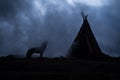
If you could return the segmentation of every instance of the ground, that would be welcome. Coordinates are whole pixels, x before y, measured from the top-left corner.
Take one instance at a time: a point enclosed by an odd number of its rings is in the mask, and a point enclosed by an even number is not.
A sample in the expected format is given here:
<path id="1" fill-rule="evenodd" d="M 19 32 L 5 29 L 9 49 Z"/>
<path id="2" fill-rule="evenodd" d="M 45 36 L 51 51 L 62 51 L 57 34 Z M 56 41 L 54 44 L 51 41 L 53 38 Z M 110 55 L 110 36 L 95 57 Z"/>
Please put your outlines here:
<path id="1" fill-rule="evenodd" d="M 41 58 L 43 59 L 37 58 L 30 59 L 20 58 L 0 58 L 0 72 L 1 78 L 14 79 L 19 79 L 17 78 L 26 79 L 37 79 L 52 80 L 56 79 L 59 80 L 64 79 L 68 80 L 85 79 L 102 79 L 113 80 L 120 79 L 119 74 L 120 76 L 120 60 L 118 59 L 109 59 L 99 60 L 81 59 L 77 59 L 55 58 Z"/>

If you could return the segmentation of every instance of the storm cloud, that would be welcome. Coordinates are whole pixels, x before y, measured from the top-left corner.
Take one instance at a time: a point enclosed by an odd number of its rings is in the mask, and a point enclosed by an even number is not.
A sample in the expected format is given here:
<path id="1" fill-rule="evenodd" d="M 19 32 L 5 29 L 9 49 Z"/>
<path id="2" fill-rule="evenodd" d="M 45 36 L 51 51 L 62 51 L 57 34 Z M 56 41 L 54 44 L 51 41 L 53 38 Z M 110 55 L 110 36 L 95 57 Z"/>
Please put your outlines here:
<path id="1" fill-rule="evenodd" d="M 87 17 L 89 21 L 94 34 L 103 52 L 111 56 L 120 56 L 120 45 L 119 47 L 120 41 L 120 37 L 119 39 L 120 34 L 119 29 L 120 31 L 120 22 L 119 24 L 120 19 L 119 14 L 120 14 L 119 5 L 120 2 L 116 0 L 106 0 L 106 4 L 105 1 L 102 6 L 91 6 L 81 2 L 74 0 L 0 0 L 0 56 L 5 56 L 11 54 L 23 56 L 25 56 L 26 52 L 29 48 L 34 47 L 40 46 L 40 45 L 44 40 L 48 40 L 48 45 L 47 49 L 44 55 L 50 57 L 61 56 L 61 55 L 65 56 L 67 51 L 72 43 L 82 24 L 82 18 L 80 14 L 82 10 L 83 11 L 90 16 Z"/>

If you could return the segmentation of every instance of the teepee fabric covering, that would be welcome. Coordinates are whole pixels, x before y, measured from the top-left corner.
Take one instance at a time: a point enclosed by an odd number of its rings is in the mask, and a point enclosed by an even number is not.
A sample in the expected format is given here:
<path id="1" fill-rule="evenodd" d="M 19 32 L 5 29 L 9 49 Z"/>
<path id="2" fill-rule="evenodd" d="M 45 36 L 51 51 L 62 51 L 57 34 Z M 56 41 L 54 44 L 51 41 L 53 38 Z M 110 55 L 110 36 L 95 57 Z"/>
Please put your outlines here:
<path id="1" fill-rule="evenodd" d="M 88 22 L 87 18 L 85 18 L 81 27 L 81 28 L 73 42 L 72 46 L 71 46 L 69 54 L 71 54 L 68 56 L 72 57 L 81 58 L 91 58 L 100 57 L 104 57 L 107 55 L 104 55 L 100 49 L 100 48 L 95 38 Z"/>

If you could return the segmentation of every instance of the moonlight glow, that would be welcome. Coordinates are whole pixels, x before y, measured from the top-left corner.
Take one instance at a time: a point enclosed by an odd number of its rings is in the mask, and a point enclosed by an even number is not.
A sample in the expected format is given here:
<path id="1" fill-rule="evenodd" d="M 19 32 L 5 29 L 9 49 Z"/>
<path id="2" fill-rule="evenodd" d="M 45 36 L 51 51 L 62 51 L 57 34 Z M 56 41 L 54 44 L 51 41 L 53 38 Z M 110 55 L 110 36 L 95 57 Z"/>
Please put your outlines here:
<path id="1" fill-rule="evenodd" d="M 106 4 L 106 0 L 67 0 L 68 3 L 72 5 L 75 5 L 75 3 L 81 3 L 87 5 L 87 6 L 98 7 L 104 6 Z"/>
<path id="2" fill-rule="evenodd" d="M 34 9 L 39 12 L 40 15 L 44 16 L 46 13 L 47 9 L 46 8 L 46 4 L 47 6 L 49 2 L 49 5 L 54 5 L 58 8 L 56 9 L 62 10 L 66 8 L 66 6 L 69 6 L 74 7 L 78 5 L 78 4 L 81 5 L 81 4 L 92 7 L 101 7 L 105 5 L 106 5 L 107 0 L 66 0 L 64 1 L 68 4 L 67 5 L 62 3 L 62 0 L 56 1 L 58 0 L 47 0 L 47 3 L 44 3 L 40 0 L 35 0 L 33 1 L 34 7 Z"/>
<path id="3" fill-rule="evenodd" d="M 37 11 L 39 11 L 39 12 L 43 17 L 45 15 L 46 11 L 45 7 L 41 4 L 40 0 L 34 0 L 34 6 Z"/>

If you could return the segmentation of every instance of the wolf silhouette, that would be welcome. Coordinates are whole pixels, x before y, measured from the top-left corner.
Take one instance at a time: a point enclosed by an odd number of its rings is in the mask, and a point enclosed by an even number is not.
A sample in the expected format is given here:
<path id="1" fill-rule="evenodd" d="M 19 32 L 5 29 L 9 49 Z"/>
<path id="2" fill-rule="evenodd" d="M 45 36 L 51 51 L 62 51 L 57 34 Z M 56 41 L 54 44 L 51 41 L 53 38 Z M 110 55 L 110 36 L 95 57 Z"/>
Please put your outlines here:
<path id="1" fill-rule="evenodd" d="M 40 54 L 40 58 L 44 57 L 43 56 L 43 54 L 48 44 L 47 40 L 46 42 L 45 40 L 41 45 L 40 47 L 35 47 L 28 49 L 26 56 L 26 58 L 30 59 L 31 57 L 34 53 L 39 54 Z"/>

